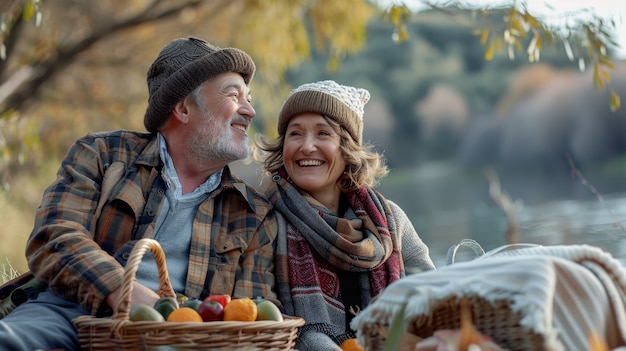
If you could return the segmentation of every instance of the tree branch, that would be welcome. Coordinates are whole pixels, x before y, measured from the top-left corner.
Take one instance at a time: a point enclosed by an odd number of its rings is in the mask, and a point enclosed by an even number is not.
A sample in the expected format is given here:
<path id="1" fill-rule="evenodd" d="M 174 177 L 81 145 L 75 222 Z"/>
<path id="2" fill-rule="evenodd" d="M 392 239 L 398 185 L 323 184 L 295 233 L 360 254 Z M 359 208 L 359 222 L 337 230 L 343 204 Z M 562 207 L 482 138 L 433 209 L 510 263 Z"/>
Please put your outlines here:
<path id="1" fill-rule="evenodd" d="M 27 107 L 27 103 L 31 103 L 38 99 L 41 86 L 75 61 L 79 54 L 87 50 L 96 43 L 119 32 L 142 24 L 154 22 L 179 14 L 183 9 L 200 6 L 202 0 L 193 0 L 159 11 L 153 11 L 161 1 L 157 0 L 136 15 L 114 23 L 110 26 L 99 28 L 90 35 L 68 47 L 57 46 L 56 54 L 51 55 L 45 60 L 33 63 L 30 67 L 28 76 L 15 77 L 8 77 L 0 86 L 0 110 L 0 116 L 5 116 L 9 113 L 19 111 Z M 19 70 L 13 74 L 20 74 Z"/>

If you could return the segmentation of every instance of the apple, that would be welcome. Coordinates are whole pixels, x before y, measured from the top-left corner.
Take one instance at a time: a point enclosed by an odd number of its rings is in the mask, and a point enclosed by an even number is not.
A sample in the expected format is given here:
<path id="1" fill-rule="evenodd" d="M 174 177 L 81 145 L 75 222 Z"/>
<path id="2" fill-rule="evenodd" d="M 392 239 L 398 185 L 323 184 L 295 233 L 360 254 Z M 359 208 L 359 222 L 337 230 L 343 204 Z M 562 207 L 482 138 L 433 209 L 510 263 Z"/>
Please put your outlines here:
<path id="1" fill-rule="evenodd" d="M 217 294 L 213 295 L 210 295 L 204 298 L 203 301 L 215 301 L 219 303 L 224 307 L 231 301 L 231 296 L 227 294 Z"/>
<path id="2" fill-rule="evenodd" d="M 157 300 L 153 306 L 153 308 L 157 310 L 160 314 L 162 314 L 165 319 L 167 319 L 170 313 L 179 308 L 179 304 L 175 297 L 162 297 Z"/>
<path id="3" fill-rule="evenodd" d="M 215 321 L 219 321 L 223 320 L 224 312 L 224 308 L 220 302 L 209 300 L 207 301 L 203 301 L 198 307 L 198 312 L 202 318 L 204 322 Z"/>

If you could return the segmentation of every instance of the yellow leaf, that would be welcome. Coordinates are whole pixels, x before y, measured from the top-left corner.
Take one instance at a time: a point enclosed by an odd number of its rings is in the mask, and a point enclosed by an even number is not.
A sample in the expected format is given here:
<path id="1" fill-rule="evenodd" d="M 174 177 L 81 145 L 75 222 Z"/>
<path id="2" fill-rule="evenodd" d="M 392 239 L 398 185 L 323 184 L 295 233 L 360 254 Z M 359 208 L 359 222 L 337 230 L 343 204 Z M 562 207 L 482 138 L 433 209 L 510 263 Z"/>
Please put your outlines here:
<path id="1" fill-rule="evenodd" d="M 489 31 L 487 30 L 482 30 L 480 42 L 480 45 L 483 46 L 485 45 L 489 36 Z"/>
<path id="2" fill-rule="evenodd" d="M 390 10 L 391 20 L 394 25 L 399 26 L 400 26 L 403 12 L 404 12 L 402 7 L 396 4 L 392 5 Z"/>
<path id="3" fill-rule="evenodd" d="M 604 90 L 604 84 L 601 78 L 599 73 L 599 69 L 597 64 L 594 64 L 593 73 L 593 79 L 595 84 L 600 90 Z"/>
<path id="4" fill-rule="evenodd" d="M 601 64 L 602 64 L 608 67 L 609 68 L 614 69 L 615 67 L 612 61 L 604 56 L 600 56 L 599 60 Z"/>
<path id="5" fill-rule="evenodd" d="M 607 70 L 602 70 L 600 71 L 602 79 L 607 83 L 610 83 L 611 81 L 611 76 Z"/>
<path id="6" fill-rule="evenodd" d="M 28 1 L 25 6 L 23 10 L 23 14 L 24 18 L 26 21 L 30 20 L 35 13 L 35 4 L 32 2 L 34 1 Z"/>
<path id="7" fill-rule="evenodd" d="M 494 55 L 494 44 L 493 40 L 491 41 L 490 41 L 484 56 L 485 60 L 490 61 L 493 59 Z"/>
<path id="8" fill-rule="evenodd" d="M 399 39 L 401 42 L 407 40 L 409 37 L 408 31 L 406 27 L 406 25 L 402 25 L 399 30 Z"/>
<path id="9" fill-rule="evenodd" d="M 519 17 L 515 16 L 516 17 L 511 17 L 510 22 L 510 24 L 512 28 L 512 33 L 513 33 L 519 36 L 524 39 L 528 38 L 527 37 L 527 33 L 522 24 L 519 20 Z"/>
<path id="10" fill-rule="evenodd" d="M 530 14 L 526 11 L 525 12 L 523 16 L 524 20 L 528 23 L 534 28 L 539 28 L 540 26 L 535 17 Z"/>
<path id="11" fill-rule="evenodd" d="M 615 112 L 621 108 L 621 102 L 620 97 L 616 92 L 612 92 L 611 95 L 610 103 L 610 107 L 611 111 Z"/>
<path id="12" fill-rule="evenodd" d="M 399 43 L 408 40 L 409 36 L 408 31 L 405 25 L 401 25 L 403 26 L 396 27 L 392 35 L 392 40 L 397 43 Z"/>

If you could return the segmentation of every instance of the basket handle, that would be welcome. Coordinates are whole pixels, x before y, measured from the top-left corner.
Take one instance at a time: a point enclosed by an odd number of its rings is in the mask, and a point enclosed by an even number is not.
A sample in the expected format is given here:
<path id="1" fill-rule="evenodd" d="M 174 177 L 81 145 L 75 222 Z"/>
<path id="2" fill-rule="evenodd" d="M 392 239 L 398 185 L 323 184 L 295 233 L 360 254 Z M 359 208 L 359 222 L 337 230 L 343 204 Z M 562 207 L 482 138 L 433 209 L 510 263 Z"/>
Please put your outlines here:
<path id="1" fill-rule="evenodd" d="M 125 321 L 129 319 L 130 301 L 132 295 L 133 285 L 138 267 L 141 262 L 144 255 L 148 250 L 153 254 L 158 270 L 160 284 L 158 292 L 159 296 L 163 297 L 167 296 L 171 297 L 175 297 L 176 295 L 170 282 L 165 259 L 165 255 L 158 241 L 148 238 L 142 238 L 134 246 L 129 258 L 123 278 L 122 288 L 118 302 L 113 315 L 112 319 L 123 320 Z"/>
<path id="2" fill-rule="evenodd" d="M 481 245 L 476 241 L 472 239 L 466 238 L 468 239 L 463 239 L 457 244 L 453 245 L 448 249 L 446 257 L 446 265 L 451 265 L 455 263 L 456 255 L 459 249 L 464 246 L 465 247 L 472 249 L 476 257 L 484 256 L 485 252 Z"/>

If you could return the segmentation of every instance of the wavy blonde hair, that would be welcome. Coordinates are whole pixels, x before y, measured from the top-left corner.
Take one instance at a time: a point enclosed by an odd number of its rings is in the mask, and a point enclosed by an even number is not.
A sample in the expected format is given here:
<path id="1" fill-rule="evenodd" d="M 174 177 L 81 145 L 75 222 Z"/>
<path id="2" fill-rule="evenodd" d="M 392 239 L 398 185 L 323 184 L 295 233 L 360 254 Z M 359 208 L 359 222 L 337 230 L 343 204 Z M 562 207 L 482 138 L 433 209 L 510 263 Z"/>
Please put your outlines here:
<path id="1" fill-rule="evenodd" d="M 389 173 L 384 157 L 379 153 L 373 151 L 371 145 L 362 145 L 357 143 L 350 135 L 346 129 L 329 116 L 321 115 L 340 137 L 340 148 L 343 158 L 346 163 L 346 168 L 344 173 L 338 180 L 339 187 L 343 192 L 348 192 L 364 186 L 372 188 L 378 185 L 381 179 Z M 269 140 L 263 135 L 257 134 L 255 141 L 255 147 L 253 151 L 253 158 L 257 161 L 263 164 L 264 171 L 270 176 L 284 167 L 283 151 L 285 135 L 279 135 L 275 140 Z"/>

